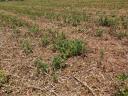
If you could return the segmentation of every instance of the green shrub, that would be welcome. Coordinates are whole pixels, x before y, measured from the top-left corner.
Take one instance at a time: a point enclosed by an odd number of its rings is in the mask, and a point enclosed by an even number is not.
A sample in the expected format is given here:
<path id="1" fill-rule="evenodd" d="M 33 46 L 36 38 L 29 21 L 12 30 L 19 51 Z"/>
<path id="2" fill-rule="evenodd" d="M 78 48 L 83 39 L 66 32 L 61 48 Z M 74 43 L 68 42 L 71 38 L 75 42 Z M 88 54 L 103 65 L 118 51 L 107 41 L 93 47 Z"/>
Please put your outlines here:
<path id="1" fill-rule="evenodd" d="M 49 69 L 48 64 L 44 63 L 42 59 L 41 58 L 37 58 L 34 62 L 34 63 L 39 71 L 43 72 L 44 73 L 48 73 L 48 67 Z"/>
<path id="2" fill-rule="evenodd" d="M 25 53 L 28 54 L 34 52 L 32 50 L 32 46 L 29 42 L 28 40 L 23 40 L 21 46 Z"/>

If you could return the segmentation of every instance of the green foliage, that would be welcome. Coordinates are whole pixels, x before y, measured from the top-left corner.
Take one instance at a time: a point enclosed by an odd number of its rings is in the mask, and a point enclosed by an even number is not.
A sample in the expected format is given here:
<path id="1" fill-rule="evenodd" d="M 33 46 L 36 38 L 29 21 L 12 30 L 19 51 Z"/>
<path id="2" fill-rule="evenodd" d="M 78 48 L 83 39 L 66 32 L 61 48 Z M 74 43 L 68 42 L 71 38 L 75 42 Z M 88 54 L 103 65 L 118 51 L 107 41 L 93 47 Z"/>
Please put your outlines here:
<path id="1" fill-rule="evenodd" d="M 46 36 L 41 37 L 40 41 L 42 46 L 46 46 L 50 43 L 48 35 L 44 35 Z"/>
<path id="2" fill-rule="evenodd" d="M 53 82 L 57 83 L 58 81 L 58 75 L 55 73 L 53 73 L 52 78 Z"/>
<path id="3" fill-rule="evenodd" d="M 5 83 L 6 83 L 7 79 L 7 78 L 3 70 L 0 70 L 0 86 Z"/>
<path id="4" fill-rule="evenodd" d="M 40 32 L 40 31 L 39 27 L 35 25 L 36 26 L 32 26 L 29 30 L 29 32 L 35 34 Z"/>
<path id="5" fill-rule="evenodd" d="M 121 39 L 125 37 L 128 37 L 128 33 L 124 31 L 125 32 L 116 32 L 115 35 L 118 39 Z"/>
<path id="6" fill-rule="evenodd" d="M 32 50 L 32 46 L 29 42 L 28 40 L 23 40 L 21 46 L 25 53 L 28 54 L 34 52 Z"/>
<path id="7" fill-rule="evenodd" d="M 15 16 L 7 15 L 3 13 L 4 14 L 0 14 L 0 17 L 2 21 L 1 21 L 4 25 L 8 25 L 9 27 L 14 28 L 25 26 L 30 26 L 27 24 L 28 23 L 24 21 Z"/>
<path id="8" fill-rule="evenodd" d="M 60 40 L 55 43 L 54 48 L 59 51 L 62 55 L 63 56 L 67 58 L 67 57 L 76 56 L 82 54 L 85 50 L 85 46 L 83 42 L 79 40 L 72 40 L 62 39 L 64 40 Z"/>
<path id="9" fill-rule="evenodd" d="M 109 18 L 106 16 L 104 17 L 100 17 L 99 20 L 99 25 L 104 26 L 111 27 L 109 26 L 113 26 L 117 23 L 116 22 L 115 18 Z"/>
<path id="10" fill-rule="evenodd" d="M 103 58 L 104 60 L 104 52 L 105 54 L 104 49 L 100 49 L 100 55 L 99 60 L 99 64 L 102 64 Z"/>
<path id="11" fill-rule="evenodd" d="M 80 24 L 82 22 L 80 21 L 85 21 L 86 18 L 88 18 L 84 15 L 80 15 L 82 14 L 77 15 L 71 14 L 73 15 L 63 16 L 64 18 L 64 22 L 68 24 L 71 24 L 72 26 L 76 26 Z"/>
<path id="12" fill-rule="evenodd" d="M 56 70 L 61 69 L 63 64 L 62 63 L 64 62 L 64 58 L 63 60 L 61 56 L 57 56 L 53 58 L 52 63 L 53 70 Z"/>
<path id="13" fill-rule="evenodd" d="M 121 17 L 122 25 L 124 28 L 125 29 L 127 29 L 128 27 L 128 17 Z"/>
<path id="14" fill-rule="evenodd" d="M 128 89 L 126 88 L 124 89 L 122 89 L 118 91 L 115 95 L 116 96 L 128 96 Z"/>
<path id="15" fill-rule="evenodd" d="M 96 32 L 95 36 L 99 37 L 103 36 L 104 31 L 100 29 L 97 29 Z"/>
<path id="16" fill-rule="evenodd" d="M 125 73 L 122 74 L 116 77 L 120 80 L 123 81 L 128 80 L 128 74 L 123 74 Z"/>
<path id="17" fill-rule="evenodd" d="M 41 58 L 37 58 L 34 62 L 34 63 L 39 71 L 40 71 L 44 73 L 48 73 L 49 66 L 47 65 L 49 64 L 44 63 L 42 59 Z"/>

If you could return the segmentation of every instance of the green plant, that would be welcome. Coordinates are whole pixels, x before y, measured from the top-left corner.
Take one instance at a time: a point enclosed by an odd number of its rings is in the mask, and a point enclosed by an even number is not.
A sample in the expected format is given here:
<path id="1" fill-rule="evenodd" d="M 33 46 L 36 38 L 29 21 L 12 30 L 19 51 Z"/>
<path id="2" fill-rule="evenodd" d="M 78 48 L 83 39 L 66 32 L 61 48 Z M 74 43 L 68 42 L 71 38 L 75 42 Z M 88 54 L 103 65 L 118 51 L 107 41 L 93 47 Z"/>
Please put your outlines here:
<path id="1" fill-rule="evenodd" d="M 122 74 L 116 77 L 120 80 L 123 81 L 128 80 L 128 74 L 123 74 L 125 73 Z"/>
<path id="2" fill-rule="evenodd" d="M 128 33 L 124 31 L 125 32 L 116 32 L 115 35 L 118 39 L 121 39 L 125 37 L 128 37 Z"/>
<path id="3" fill-rule="evenodd" d="M 49 44 L 50 43 L 49 38 L 46 34 L 45 36 L 43 36 L 40 40 L 42 46 L 45 46 Z"/>
<path id="4" fill-rule="evenodd" d="M 128 89 L 126 88 L 122 89 L 121 89 L 114 95 L 117 96 L 128 96 Z"/>
<path id="5" fill-rule="evenodd" d="M 13 36 L 17 37 L 20 36 L 20 30 L 18 28 L 14 28 L 13 31 Z"/>
<path id="6" fill-rule="evenodd" d="M 7 78 L 3 70 L 0 70 L 0 86 L 5 83 L 6 83 L 7 79 Z"/>
<path id="7" fill-rule="evenodd" d="M 107 26 L 108 27 L 112 26 L 116 24 L 115 18 L 109 18 L 106 16 L 104 17 L 100 17 L 99 20 L 99 25 L 103 26 Z"/>
<path id="8" fill-rule="evenodd" d="M 121 17 L 122 25 L 124 28 L 125 29 L 127 29 L 128 27 L 128 17 Z"/>
<path id="9" fill-rule="evenodd" d="M 65 40 L 60 40 L 55 43 L 54 48 L 59 51 L 62 55 L 62 56 L 66 58 L 72 56 L 74 56 L 82 54 L 85 50 L 85 46 L 83 42 L 79 40 L 71 40 L 63 39 Z"/>
<path id="10" fill-rule="evenodd" d="M 76 14 L 72 13 L 74 14 L 70 14 L 67 16 L 63 15 L 65 16 L 63 16 L 64 20 L 65 23 L 70 24 L 73 26 L 75 26 L 79 25 L 83 20 L 84 22 L 87 17 L 85 14 Z"/>
<path id="11" fill-rule="evenodd" d="M 99 63 L 101 65 L 104 58 L 104 49 L 100 49 L 100 52 Z"/>
<path id="12" fill-rule="evenodd" d="M 40 31 L 39 27 L 35 25 L 36 26 L 32 26 L 29 30 L 30 33 L 35 34 L 39 32 L 40 32 Z"/>
<path id="13" fill-rule="evenodd" d="M 29 42 L 28 40 L 23 40 L 21 46 L 25 53 L 28 54 L 34 52 L 32 50 L 32 46 Z"/>
<path id="14" fill-rule="evenodd" d="M 37 58 L 34 62 L 34 63 L 39 71 L 43 72 L 44 73 L 48 73 L 48 68 L 49 68 L 48 64 L 44 63 L 42 59 L 41 58 Z"/>
<path id="15" fill-rule="evenodd" d="M 57 83 L 58 81 L 58 75 L 55 73 L 53 73 L 52 78 L 53 82 Z"/>
<path id="16" fill-rule="evenodd" d="M 103 36 L 104 31 L 100 29 L 97 29 L 96 32 L 95 36 L 99 37 Z"/>
<path id="17" fill-rule="evenodd" d="M 52 66 L 53 70 L 56 70 L 61 69 L 63 64 L 62 63 L 64 62 L 64 58 L 63 60 L 61 56 L 57 56 L 53 58 L 52 62 Z"/>

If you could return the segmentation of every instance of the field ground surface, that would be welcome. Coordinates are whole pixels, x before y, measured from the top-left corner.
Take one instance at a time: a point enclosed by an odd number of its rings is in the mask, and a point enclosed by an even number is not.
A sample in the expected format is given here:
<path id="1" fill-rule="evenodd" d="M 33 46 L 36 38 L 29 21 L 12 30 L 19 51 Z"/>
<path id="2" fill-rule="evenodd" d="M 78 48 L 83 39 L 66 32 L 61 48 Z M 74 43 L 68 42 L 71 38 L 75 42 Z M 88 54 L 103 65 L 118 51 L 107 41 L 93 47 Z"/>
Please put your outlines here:
<path id="1" fill-rule="evenodd" d="M 0 96 L 128 96 L 128 0 L 23 0 L 19 0 L 4 1 L 0 0 Z"/>

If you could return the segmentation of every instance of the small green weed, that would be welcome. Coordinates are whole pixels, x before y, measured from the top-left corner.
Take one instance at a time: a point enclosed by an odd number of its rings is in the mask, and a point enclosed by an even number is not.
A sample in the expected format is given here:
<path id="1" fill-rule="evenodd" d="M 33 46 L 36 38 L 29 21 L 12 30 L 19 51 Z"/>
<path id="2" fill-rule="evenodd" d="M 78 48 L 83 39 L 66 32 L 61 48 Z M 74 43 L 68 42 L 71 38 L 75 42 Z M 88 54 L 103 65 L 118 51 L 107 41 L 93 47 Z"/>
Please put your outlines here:
<path id="1" fill-rule="evenodd" d="M 117 96 L 128 96 L 128 89 L 126 88 L 122 89 L 121 89 L 114 95 Z"/>
<path id="2" fill-rule="evenodd" d="M 7 78 L 3 70 L 0 70 L 0 86 L 5 83 L 6 83 L 7 79 Z"/>
<path id="3" fill-rule="evenodd" d="M 100 37 L 102 37 L 104 32 L 103 30 L 99 29 L 97 29 L 96 32 L 95 36 Z"/>
<path id="4" fill-rule="evenodd" d="M 35 34 L 40 32 L 41 31 L 38 26 L 34 25 L 36 26 L 32 26 L 29 30 L 30 33 Z"/>
<path id="5" fill-rule="evenodd" d="M 21 46 L 25 53 L 28 54 L 34 52 L 32 50 L 32 46 L 28 40 L 23 40 Z"/>
<path id="6" fill-rule="evenodd" d="M 55 43 L 54 48 L 59 51 L 62 55 L 63 56 L 66 58 L 69 57 L 78 55 L 82 54 L 85 50 L 86 49 L 84 43 L 82 41 L 78 40 L 71 40 L 63 39 L 65 40 L 61 40 Z"/>
<path id="7" fill-rule="evenodd" d="M 57 56 L 53 58 L 52 63 L 52 67 L 54 71 L 55 71 L 62 68 L 62 67 L 64 60 L 61 56 Z"/>
<path id="8" fill-rule="evenodd" d="M 117 79 L 121 80 L 122 81 L 128 80 L 128 74 L 123 74 L 125 73 L 122 74 L 118 76 L 117 75 Z"/>
<path id="9" fill-rule="evenodd" d="M 99 20 L 99 25 L 104 26 L 111 27 L 109 26 L 113 26 L 117 23 L 116 22 L 115 18 L 109 18 L 106 16 L 104 17 L 100 17 Z"/>
<path id="10" fill-rule="evenodd" d="M 58 75 L 55 73 L 53 73 L 52 78 L 53 82 L 57 83 L 58 81 Z"/>
<path id="11" fill-rule="evenodd" d="M 118 39 L 121 39 L 125 37 L 128 37 L 128 33 L 124 31 L 125 32 L 116 32 L 115 35 Z"/>
<path id="12" fill-rule="evenodd" d="M 128 17 L 121 17 L 122 25 L 124 29 L 127 29 L 128 27 Z"/>
<path id="13" fill-rule="evenodd" d="M 50 42 L 48 35 L 44 35 L 46 36 L 42 36 L 40 40 L 42 46 L 47 46 Z"/>
<path id="14" fill-rule="evenodd" d="M 34 63 L 36 66 L 39 72 L 40 71 L 44 73 L 48 73 L 49 66 L 47 65 L 49 64 L 44 63 L 44 62 L 41 58 L 37 58 L 34 62 Z"/>

